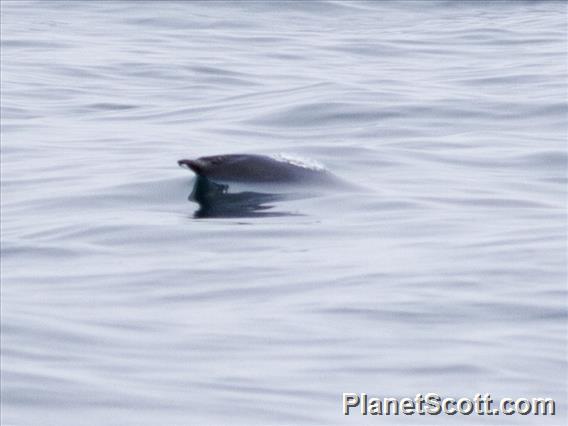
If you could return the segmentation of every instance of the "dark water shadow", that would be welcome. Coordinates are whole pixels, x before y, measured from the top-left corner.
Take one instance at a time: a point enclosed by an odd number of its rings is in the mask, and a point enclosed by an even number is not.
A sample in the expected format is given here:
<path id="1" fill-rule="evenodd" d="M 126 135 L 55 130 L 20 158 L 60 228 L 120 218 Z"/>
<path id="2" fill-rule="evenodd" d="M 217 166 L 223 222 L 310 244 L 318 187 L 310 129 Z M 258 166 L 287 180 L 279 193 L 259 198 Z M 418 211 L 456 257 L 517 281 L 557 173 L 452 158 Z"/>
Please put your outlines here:
<path id="1" fill-rule="evenodd" d="M 300 198 L 290 194 L 286 194 L 263 192 L 245 191 L 239 192 L 230 192 L 229 184 L 221 184 L 214 182 L 202 177 L 198 177 L 195 181 L 193 189 L 188 198 L 189 200 L 199 204 L 199 209 L 193 214 L 193 218 L 245 218 L 268 217 L 297 216 L 301 216 L 301 214 L 290 212 L 274 210 L 277 202 L 287 200 Z"/>

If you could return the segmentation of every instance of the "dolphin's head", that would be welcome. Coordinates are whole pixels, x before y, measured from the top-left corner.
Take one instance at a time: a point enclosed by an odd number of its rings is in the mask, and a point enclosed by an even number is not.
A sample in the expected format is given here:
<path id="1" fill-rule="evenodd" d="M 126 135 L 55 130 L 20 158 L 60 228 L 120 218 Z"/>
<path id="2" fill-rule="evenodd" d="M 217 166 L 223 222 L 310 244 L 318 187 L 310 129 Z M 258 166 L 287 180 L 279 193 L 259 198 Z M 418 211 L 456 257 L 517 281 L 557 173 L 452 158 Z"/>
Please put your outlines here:
<path id="1" fill-rule="evenodd" d="M 178 161 L 178 165 L 181 167 L 190 169 L 191 170 L 198 175 L 202 175 L 205 167 L 208 165 L 205 163 L 200 159 L 183 159 Z"/>
<path id="2" fill-rule="evenodd" d="M 202 157 L 195 159 L 183 159 L 178 161 L 179 166 L 187 168 L 191 170 L 199 176 L 212 176 L 216 175 L 219 171 L 220 167 L 226 162 L 226 157 L 222 155 L 216 156 Z"/>

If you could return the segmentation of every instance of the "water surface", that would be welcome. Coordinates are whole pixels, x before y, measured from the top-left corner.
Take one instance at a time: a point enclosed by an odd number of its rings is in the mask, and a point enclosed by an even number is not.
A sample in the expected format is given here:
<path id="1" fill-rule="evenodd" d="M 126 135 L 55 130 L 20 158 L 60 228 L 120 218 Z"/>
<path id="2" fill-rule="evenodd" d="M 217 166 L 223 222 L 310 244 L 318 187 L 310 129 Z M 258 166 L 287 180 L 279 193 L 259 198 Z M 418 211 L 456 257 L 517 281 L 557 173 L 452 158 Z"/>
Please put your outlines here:
<path id="1" fill-rule="evenodd" d="M 487 392 L 496 397 L 552 397 L 558 401 L 557 418 L 507 417 L 511 424 L 565 424 L 567 383 L 566 201 L 567 165 L 566 137 L 567 17 L 563 2 L 160 2 L 1 2 L 2 270 L 1 303 L 2 423 L 8 425 L 276 424 L 411 423 L 480 423 L 480 418 L 457 417 L 367 419 L 341 416 L 341 392 L 364 392 L 383 397 L 412 397 L 421 391 L 459 398 Z M 199 205 L 188 200 L 193 184 L 192 174 L 177 167 L 177 159 L 233 152 L 295 155 L 323 163 L 331 171 L 365 191 L 330 191 L 301 199 L 262 199 L 261 207 L 238 215 L 199 215 Z M 499 424 L 504 419 L 485 417 L 482 423 Z"/>

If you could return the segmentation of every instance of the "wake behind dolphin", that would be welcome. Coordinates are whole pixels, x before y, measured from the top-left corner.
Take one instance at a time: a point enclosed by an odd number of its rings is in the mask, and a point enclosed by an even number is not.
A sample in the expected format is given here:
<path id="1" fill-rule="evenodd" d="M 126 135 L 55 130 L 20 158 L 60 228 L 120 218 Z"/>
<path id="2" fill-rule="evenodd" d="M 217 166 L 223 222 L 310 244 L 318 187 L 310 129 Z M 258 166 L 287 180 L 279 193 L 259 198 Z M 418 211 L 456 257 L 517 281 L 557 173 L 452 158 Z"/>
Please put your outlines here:
<path id="1" fill-rule="evenodd" d="M 290 215 L 295 213 L 269 211 L 276 201 L 305 198 L 314 196 L 314 190 L 346 184 L 319 164 L 311 161 L 287 156 L 268 156 L 252 154 L 231 154 L 179 160 L 178 164 L 193 171 L 197 176 L 194 187 L 189 199 L 198 203 L 200 207 L 194 217 L 249 217 Z"/>

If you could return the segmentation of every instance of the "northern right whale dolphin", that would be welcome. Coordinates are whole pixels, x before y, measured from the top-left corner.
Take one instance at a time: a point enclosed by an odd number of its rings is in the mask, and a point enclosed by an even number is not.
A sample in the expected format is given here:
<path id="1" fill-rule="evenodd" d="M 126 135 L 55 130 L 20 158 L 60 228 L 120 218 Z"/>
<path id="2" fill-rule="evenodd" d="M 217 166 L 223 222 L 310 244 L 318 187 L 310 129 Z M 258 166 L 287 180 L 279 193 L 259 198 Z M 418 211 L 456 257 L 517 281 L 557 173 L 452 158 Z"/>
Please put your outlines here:
<path id="1" fill-rule="evenodd" d="M 199 176 L 218 182 L 259 183 L 329 183 L 339 180 L 322 166 L 285 156 L 269 156 L 253 154 L 231 154 L 179 160 L 178 164 L 191 170 Z"/>
<path id="2" fill-rule="evenodd" d="M 278 201 L 312 197 L 324 188 L 333 188 L 347 184 L 338 178 L 322 166 L 306 160 L 283 156 L 269 156 L 254 154 L 230 154 L 179 160 L 178 164 L 193 171 L 197 176 L 189 199 L 198 203 L 201 208 L 193 215 L 200 218 L 207 217 L 248 217 L 295 215 L 297 213 L 277 212 L 270 210 Z"/>

